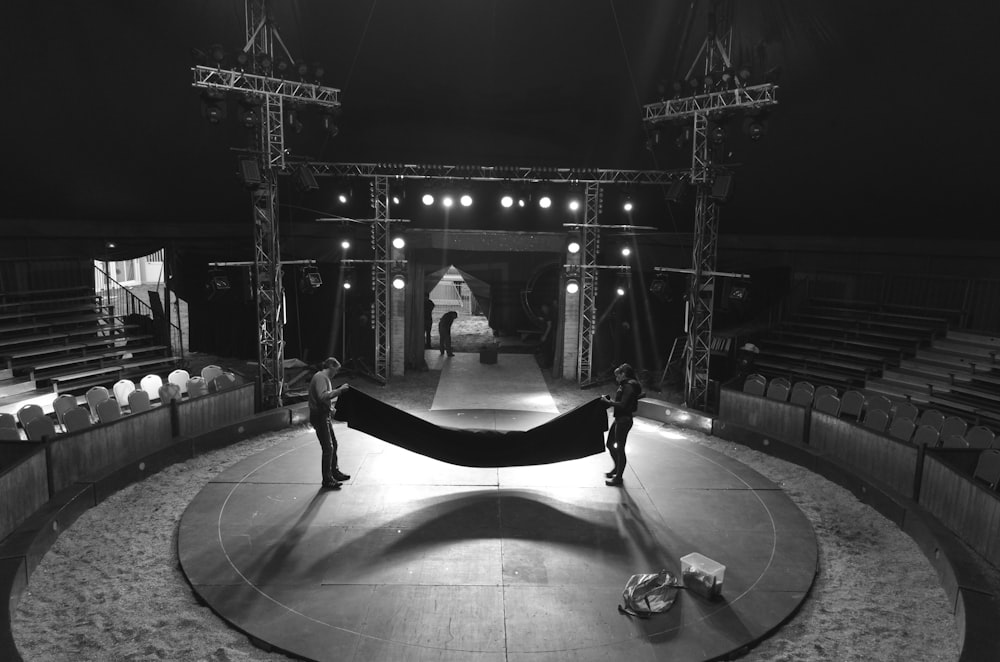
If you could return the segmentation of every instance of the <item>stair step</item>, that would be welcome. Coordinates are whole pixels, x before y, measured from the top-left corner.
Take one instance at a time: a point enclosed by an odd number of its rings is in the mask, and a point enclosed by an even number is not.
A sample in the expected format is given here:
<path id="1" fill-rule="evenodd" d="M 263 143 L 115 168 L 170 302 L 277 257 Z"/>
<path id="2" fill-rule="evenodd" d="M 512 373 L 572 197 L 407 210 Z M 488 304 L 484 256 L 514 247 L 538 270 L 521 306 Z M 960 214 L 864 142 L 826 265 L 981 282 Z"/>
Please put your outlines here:
<path id="1" fill-rule="evenodd" d="M 6 397 L 21 394 L 35 390 L 36 386 L 34 380 L 9 378 L 0 381 L 0 397 Z"/>

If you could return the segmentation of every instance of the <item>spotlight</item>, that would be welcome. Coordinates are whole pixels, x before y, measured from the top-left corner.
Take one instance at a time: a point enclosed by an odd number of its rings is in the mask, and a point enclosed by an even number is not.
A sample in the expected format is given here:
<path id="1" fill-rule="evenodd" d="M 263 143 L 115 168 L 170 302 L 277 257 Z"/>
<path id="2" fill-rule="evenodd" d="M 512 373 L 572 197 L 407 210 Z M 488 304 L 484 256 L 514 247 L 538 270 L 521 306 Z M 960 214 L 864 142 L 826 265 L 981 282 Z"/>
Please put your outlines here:
<path id="1" fill-rule="evenodd" d="M 283 57 L 279 57 L 275 63 L 275 70 L 279 77 L 284 78 L 290 67 L 289 61 Z"/>
<path id="2" fill-rule="evenodd" d="M 521 198 L 519 199 L 518 199 L 517 203 L 520 208 L 524 208 L 526 205 L 525 199 Z"/>
<path id="3" fill-rule="evenodd" d="M 460 200 L 460 204 L 464 207 L 470 207 L 473 202 L 472 196 L 467 193 L 461 195 Z"/>
<path id="4" fill-rule="evenodd" d="M 308 77 L 309 69 L 308 65 L 304 62 L 300 62 L 297 66 L 297 72 L 300 79 L 304 80 Z"/>
<path id="5" fill-rule="evenodd" d="M 341 249 L 345 251 L 350 249 L 351 248 L 351 244 L 350 240 L 346 239 L 342 239 L 344 240 L 341 240 L 340 245 Z"/>
<path id="6" fill-rule="evenodd" d="M 318 81 L 324 77 L 325 73 L 325 68 L 319 63 L 314 63 L 312 66 L 313 73 L 313 77 Z"/>
<path id="7" fill-rule="evenodd" d="M 450 208 L 453 206 L 454 202 L 453 198 L 449 195 L 447 195 L 442 198 L 442 205 L 446 208 Z"/>
<path id="8" fill-rule="evenodd" d="M 393 288 L 397 290 L 401 290 L 406 287 L 407 281 L 405 273 L 401 271 L 395 271 L 392 275 L 391 283 Z"/>
<path id="9" fill-rule="evenodd" d="M 630 247 L 626 246 L 625 246 L 621 248 L 621 255 L 626 258 L 630 256 L 631 255 L 631 251 Z"/>
<path id="10" fill-rule="evenodd" d="M 632 212 L 634 205 L 630 197 L 626 197 L 623 206 L 623 210 L 627 212 Z"/>
<path id="11" fill-rule="evenodd" d="M 578 279 L 574 277 L 570 277 L 566 282 L 566 292 L 570 294 L 575 294 L 579 292 L 580 286 Z"/>
<path id="12" fill-rule="evenodd" d="M 222 271 L 217 269 L 209 270 L 208 279 L 206 286 L 208 300 L 219 294 L 230 290 L 231 286 L 227 275 Z"/>
<path id="13" fill-rule="evenodd" d="M 258 67 L 261 71 L 266 72 L 270 72 L 273 62 L 271 57 L 267 52 L 262 51 L 257 53 L 257 61 Z"/>
<path id="14" fill-rule="evenodd" d="M 313 191 L 319 188 L 314 176 L 306 165 L 299 165 L 293 172 L 293 181 L 295 186 L 299 191 L 304 192 Z"/>
<path id="15" fill-rule="evenodd" d="M 257 127 L 260 123 L 260 118 L 259 105 L 253 100 L 248 98 L 240 101 L 240 121 L 243 126 L 249 129 Z"/>
<path id="16" fill-rule="evenodd" d="M 298 108 L 293 107 L 288 111 L 287 120 L 289 125 L 295 133 L 301 133 L 303 128 L 303 124 L 299 118 Z"/>
<path id="17" fill-rule="evenodd" d="M 349 193 L 345 192 L 341 192 L 337 194 L 337 199 L 340 204 L 347 204 L 350 199 Z"/>
<path id="18" fill-rule="evenodd" d="M 405 239 L 401 236 L 397 236 L 392 239 L 392 246 L 399 250 L 403 249 L 405 246 Z"/>
<path id="19" fill-rule="evenodd" d="M 577 212 L 580 208 L 580 203 L 577 199 L 573 199 L 568 203 L 568 207 L 570 211 Z"/>
<path id="20" fill-rule="evenodd" d="M 621 273 L 617 276 L 615 289 L 616 295 L 620 297 L 625 296 L 628 290 L 629 282 L 629 273 Z"/>
<path id="21" fill-rule="evenodd" d="M 353 288 L 354 284 L 354 269 L 351 267 L 346 267 L 342 269 L 341 278 L 341 285 L 344 290 L 349 290 Z"/>
<path id="22" fill-rule="evenodd" d="M 434 204 L 435 199 L 433 195 L 429 193 L 425 193 L 422 197 L 422 203 L 426 206 L 430 206 Z"/>
<path id="23" fill-rule="evenodd" d="M 650 284 L 649 289 L 650 293 L 654 295 L 657 299 L 664 300 L 669 296 L 669 282 L 661 275 L 657 275 Z"/>
<path id="24" fill-rule="evenodd" d="M 546 195 L 542 195 L 539 199 L 538 203 L 540 208 L 546 209 L 550 208 L 552 204 L 552 200 L 550 196 Z"/>
<path id="25" fill-rule="evenodd" d="M 331 110 L 325 110 L 322 114 L 322 125 L 326 133 L 331 137 L 336 137 L 339 133 L 339 128 L 335 121 L 336 113 Z"/>
<path id="26" fill-rule="evenodd" d="M 710 139 L 712 143 L 716 144 L 720 144 L 724 142 L 726 138 L 726 130 L 722 125 L 716 124 L 711 130 L 710 135 Z"/>
<path id="27" fill-rule="evenodd" d="M 300 280 L 300 289 L 304 292 L 310 292 L 322 286 L 322 278 L 317 267 L 313 266 L 307 266 L 302 268 Z"/>
<path id="28" fill-rule="evenodd" d="M 506 194 L 501 197 L 501 206 L 504 208 L 508 208 L 512 207 L 514 203 L 514 198 L 510 195 L 506 195 Z"/>
<path id="29" fill-rule="evenodd" d="M 225 94 L 221 90 L 211 89 L 207 89 L 201 94 L 203 116 L 210 124 L 219 124 L 227 115 Z"/>
<path id="30" fill-rule="evenodd" d="M 226 54 L 223 46 L 219 44 L 212 44 L 208 50 L 208 55 L 216 66 L 220 66 L 223 62 Z"/>
<path id="31" fill-rule="evenodd" d="M 249 53 L 241 49 L 236 55 L 236 61 L 237 65 L 240 70 L 245 70 L 250 62 L 250 57 Z"/>
<path id="32" fill-rule="evenodd" d="M 568 241 L 567 246 L 567 251 L 571 254 L 576 254 L 580 252 L 581 248 L 581 244 L 579 239 L 575 237 L 571 237 Z"/>

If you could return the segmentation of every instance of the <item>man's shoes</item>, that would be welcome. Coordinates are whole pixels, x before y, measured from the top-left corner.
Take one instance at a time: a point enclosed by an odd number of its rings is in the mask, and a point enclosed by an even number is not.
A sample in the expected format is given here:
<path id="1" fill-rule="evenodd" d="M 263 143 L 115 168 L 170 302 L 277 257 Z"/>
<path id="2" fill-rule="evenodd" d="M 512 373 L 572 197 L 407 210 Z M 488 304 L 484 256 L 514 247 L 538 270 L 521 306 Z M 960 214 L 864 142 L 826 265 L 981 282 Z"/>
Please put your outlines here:
<path id="1" fill-rule="evenodd" d="M 612 478 L 605 481 L 606 486 L 619 487 L 623 486 L 623 480 L 620 478 Z"/>
<path id="2" fill-rule="evenodd" d="M 322 489 L 333 490 L 337 490 L 341 489 L 342 485 L 340 482 L 335 480 L 331 482 L 328 481 L 324 481 L 321 486 Z"/>
<path id="3" fill-rule="evenodd" d="M 336 481 L 346 481 L 350 480 L 351 476 L 347 474 L 343 473 L 338 470 L 333 472 L 333 476 Z"/>
<path id="4" fill-rule="evenodd" d="M 613 478 L 616 474 L 616 469 L 615 471 L 614 469 L 610 471 L 605 473 L 606 478 L 610 479 Z"/>
<path id="5" fill-rule="evenodd" d="M 448 352 L 448 357 L 453 357 L 456 355 L 452 352 Z"/>

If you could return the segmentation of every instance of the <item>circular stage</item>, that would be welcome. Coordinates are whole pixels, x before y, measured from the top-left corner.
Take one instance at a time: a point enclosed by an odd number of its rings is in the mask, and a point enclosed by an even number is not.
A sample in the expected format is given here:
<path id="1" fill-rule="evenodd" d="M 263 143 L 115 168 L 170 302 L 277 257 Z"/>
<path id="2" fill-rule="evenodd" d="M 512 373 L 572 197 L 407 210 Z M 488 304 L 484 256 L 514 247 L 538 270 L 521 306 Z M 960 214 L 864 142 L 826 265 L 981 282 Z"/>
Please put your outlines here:
<path id="1" fill-rule="evenodd" d="M 537 660 L 711 660 L 751 647 L 793 615 L 807 595 L 817 571 L 817 543 L 809 522 L 779 487 L 742 464 L 689 440 L 686 431 L 637 418 L 630 439 L 624 489 L 604 486 L 604 473 L 612 464 L 607 454 L 552 465 L 495 469 L 462 468 L 425 458 L 337 424 L 341 469 L 353 477 L 338 491 L 320 491 L 320 449 L 311 428 L 231 467 L 206 486 L 189 506 L 180 523 L 178 546 L 182 569 L 196 594 L 220 616 L 264 646 L 312 660 L 532 661 Z M 679 558 L 696 551 L 726 566 L 722 597 L 711 601 L 684 590 L 670 611 L 641 621 L 617 612 L 629 576 L 666 569 L 680 575 Z M 432 411 L 422 415 L 440 425 L 483 428 L 526 429 L 553 416 L 536 412 Z"/>

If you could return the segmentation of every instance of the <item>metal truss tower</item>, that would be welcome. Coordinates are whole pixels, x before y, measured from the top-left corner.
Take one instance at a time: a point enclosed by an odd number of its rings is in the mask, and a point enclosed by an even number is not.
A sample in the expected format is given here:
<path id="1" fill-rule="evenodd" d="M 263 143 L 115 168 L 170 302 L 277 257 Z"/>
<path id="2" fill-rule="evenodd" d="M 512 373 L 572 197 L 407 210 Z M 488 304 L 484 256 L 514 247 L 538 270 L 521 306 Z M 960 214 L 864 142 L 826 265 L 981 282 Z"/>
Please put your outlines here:
<path id="1" fill-rule="evenodd" d="M 709 130 L 711 121 L 724 118 L 732 113 L 763 108 L 777 103 L 776 94 L 778 88 L 771 83 L 747 87 L 743 78 L 734 75 L 730 57 L 731 31 L 723 37 L 717 34 L 713 15 L 709 15 L 709 34 L 687 76 L 690 80 L 700 61 L 704 64 L 703 77 L 705 93 L 668 100 L 644 106 L 644 122 L 648 125 L 686 120 L 691 122 L 692 153 L 689 180 L 696 190 L 696 197 L 692 252 L 692 273 L 687 304 L 688 331 L 685 352 L 685 400 L 689 407 L 705 410 L 709 407 L 710 384 L 709 371 L 711 352 L 719 213 L 719 208 L 710 194 L 717 173 L 710 144 Z"/>
<path id="2" fill-rule="evenodd" d="M 597 313 L 596 303 L 597 293 L 597 257 L 600 246 L 600 235 L 598 220 L 602 204 L 602 191 L 598 182 L 587 182 L 585 186 L 585 200 L 584 221 L 581 231 L 582 257 L 581 262 L 581 307 L 578 364 L 578 376 L 581 387 L 590 385 L 593 380 L 592 362 L 593 354 L 593 341 L 596 329 Z"/>
<path id="3" fill-rule="evenodd" d="M 257 316 L 258 340 L 258 374 L 260 385 L 260 407 L 267 409 L 281 406 L 284 381 L 284 357 L 283 316 L 284 296 L 278 222 L 278 195 L 277 176 L 287 168 L 284 141 L 285 104 L 314 105 L 334 110 L 340 107 L 339 90 L 315 84 L 273 77 L 264 62 L 274 62 L 277 45 L 292 67 L 296 64 L 285 47 L 277 30 L 271 22 L 266 0 L 245 0 L 245 27 L 246 41 L 241 51 L 249 71 L 197 66 L 193 70 L 193 87 L 240 94 L 244 100 L 259 106 L 260 118 L 253 145 L 262 183 L 251 193 L 254 229 L 254 254 L 253 271 Z"/>
<path id="4" fill-rule="evenodd" d="M 375 176 L 372 185 L 372 203 L 375 210 L 375 216 L 371 226 L 371 242 L 374 255 L 371 274 L 374 299 L 373 319 L 375 335 L 374 375 L 383 385 L 388 378 L 390 314 L 389 265 L 390 244 L 389 185 L 388 176 Z"/>

